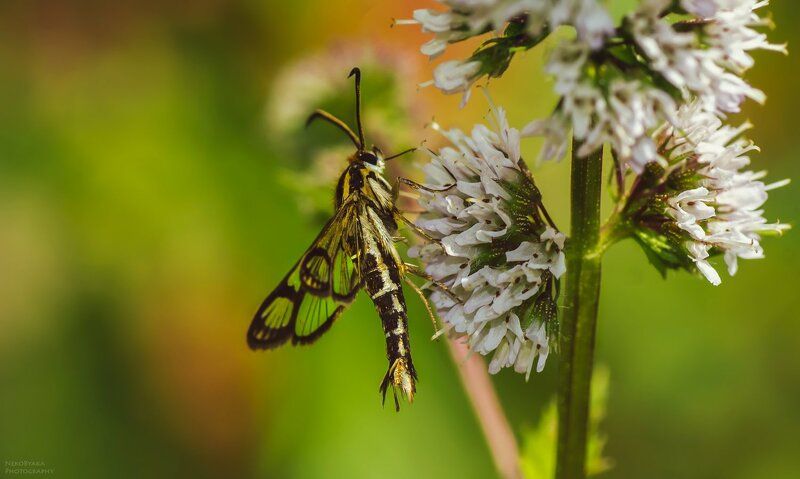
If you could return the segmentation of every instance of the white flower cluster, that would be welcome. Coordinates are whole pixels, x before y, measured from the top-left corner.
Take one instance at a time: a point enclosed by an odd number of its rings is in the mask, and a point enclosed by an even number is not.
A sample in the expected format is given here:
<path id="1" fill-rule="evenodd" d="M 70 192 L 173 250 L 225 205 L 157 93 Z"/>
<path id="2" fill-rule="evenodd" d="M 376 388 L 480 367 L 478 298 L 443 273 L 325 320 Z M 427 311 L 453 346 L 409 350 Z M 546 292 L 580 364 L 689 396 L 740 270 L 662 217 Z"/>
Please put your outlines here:
<path id="1" fill-rule="evenodd" d="M 571 127 L 575 139 L 582 141 L 578 155 L 585 156 L 601 147 L 604 143 L 609 143 L 620 161 L 628 165 L 637 173 L 642 171 L 644 165 L 655 159 L 656 147 L 648 134 L 665 119 L 672 119 L 676 108 L 674 100 L 666 92 L 638 81 L 619 77 L 612 79 L 607 86 L 601 87 L 584 74 L 590 51 L 586 46 L 578 42 L 563 42 L 553 51 L 545 70 L 556 78 L 555 90 L 563 98 L 560 107 L 547 119 L 535 120 L 522 129 L 523 136 L 543 136 L 546 141 L 539 158 L 546 160 L 562 158 L 566 150 Z"/>
<path id="2" fill-rule="evenodd" d="M 713 114 L 704 110 L 698 101 L 680 108 L 676 125 L 666 125 L 657 134 L 657 141 L 668 154 L 671 169 L 689 168 L 701 177 L 696 188 L 682 191 L 668 199 L 667 213 L 689 237 L 685 246 L 700 272 L 714 285 L 720 284 L 721 278 L 707 260 L 710 250 L 722 252 L 730 275 L 737 272 L 738 258 L 747 259 L 763 258 L 764 253 L 760 243 L 760 234 L 766 232 L 779 232 L 788 229 L 789 225 L 777 223 L 769 224 L 764 220 L 762 207 L 770 190 L 788 184 L 786 180 L 767 185 L 760 181 L 766 172 L 741 171 L 750 163 L 747 153 L 759 148 L 739 136 L 749 125 L 736 128 L 725 125 Z"/>
<path id="3" fill-rule="evenodd" d="M 494 113 L 498 128 L 495 132 L 483 125 L 476 125 L 470 137 L 456 129 L 442 132 L 452 144 L 431 155 L 431 160 L 424 168 L 427 178 L 427 189 L 421 188 L 419 202 L 425 211 L 416 223 L 439 242 L 412 248 L 410 254 L 421 258 L 428 274 L 448 287 L 463 302 L 459 303 L 440 291 L 433 291 L 431 298 L 443 321 L 456 332 L 467 336 L 470 348 L 484 355 L 494 354 L 489 367 L 491 374 L 510 366 L 528 376 L 538 355 L 537 372 L 543 369 L 550 347 L 547 321 L 532 319 L 530 312 L 537 301 L 551 305 L 555 315 L 555 303 L 550 299 L 557 280 L 565 271 L 564 244 L 565 236 L 538 218 L 536 206 L 540 199 L 532 180 L 520 164 L 519 131 L 509 127 L 502 109 L 495 109 Z"/>
<path id="4" fill-rule="evenodd" d="M 523 129 L 523 135 L 545 136 L 545 146 L 541 154 L 542 159 L 562 158 L 566 150 L 570 129 L 581 144 L 579 155 L 585 156 L 608 142 L 619 161 L 639 174 L 650 161 L 662 161 L 650 136 L 653 130 L 665 121 L 673 121 L 678 105 L 697 99 L 704 109 L 720 116 L 738 111 L 746 97 L 763 103 L 764 94 L 744 81 L 742 74 L 754 64 L 749 52 L 757 48 L 786 52 L 785 45 L 773 45 L 756 28 L 768 25 L 755 11 L 768 4 L 766 0 L 643 0 L 635 10 L 625 17 L 619 29 L 615 29 L 606 10 L 595 0 L 444 0 L 449 11 L 418 10 L 414 12 L 414 21 L 436 36 L 422 47 L 422 52 L 432 57 L 442 54 L 447 45 L 492 30 L 499 30 L 510 21 L 521 22 L 532 37 L 564 24 L 574 25 L 578 38 L 559 42 L 550 56 L 545 70 L 555 77 L 556 92 L 561 98 L 559 106 L 549 118 L 532 122 Z M 436 68 L 431 83 L 446 93 L 465 92 L 462 104 L 468 100 L 471 84 L 490 69 L 478 55 L 466 60 L 448 60 Z M 667 14 L 674 11 L 686 14 L 683 20 Z"/>
<path id="5" fill-rule="evenodd" d="M 680 92 L 684 101 L 699 100 L 704 109 L 719 115 L 738 111 L 745 97 L 763 102 L 764 94 L 746 83 L 740 75 L 754 63 L 747 51 L 755 49 L 766 49 L 786 52 L 785 46 L 769 44 L 765 35 L 752 28 L 766 24 L 754 11 L 769 2 L 749 0 L 684 0 L 681 6 L 695 18 L 673 24 L 662 15 L 672 4 L 672 0 L 644 0 L 636 11 L 628 16 L 623 26 L 634 40 L 636 50 L 646 62 L 645 70 L 637 73 L 655 72 Z M 664 121 L 674 121 L 678 106 L 669 93 L 656 86 L 657 82 L 637 80 L 634 74 L 643 67 L 635 64 L 627 64 L 611 55 L 607 58 L 621 73 L 602 83 L 586 74 L 590 66 L 589 49 L 581 43 L 572 41 L 559 44 L 549 59 L 546 70 L 556 78 L 556 91 L 562 98 L 561 105 L 550 118 L 534 121 L 522 130 L 524 135 L 545 136 L 546 143 L 541 155 L 543 159 L 561 158 L 566 150 L 567 130 L 572 127 L 574 137 L 583 143 L 578 154 L 584 156 L 606 143 L 610 144 L 619 161 L 639 174 L 650 161 L 664 162 L 657 154 L 650 132 Z"/>
<path id="6" fill-rule="evenodd" d="M 614 32 L 614 26 L 607 12 L 596 0 L 439 0 L 448 10 L 417 9 L 413 13 L 413 20 L 399 20 L 397 24 L 420 24 L 424 32 L 434 33 L 434 38 L 422 45 L 421 52 L 432 59 L 443 53 L 448 45 L 492 31 L 500 31 L 511 21 L 524 21 L 526 32 L 533 37 L 540 35 L 547 29 L 552 30 L 561 25 L 572 25 L 576 28 L 580 41 L 592 48 L 601 48 L 606 37 Z M 446 93 L 465 92 L 463 103 L 469 98 L 469 88 L 478 76 L 481 66 L 479 61 L 451 60 L 438 65 L 431 83 Z"/>
<path id="7" fill-rule="evenodd" d="M 608 13 L 594 0 L 438 0 L 450 10 L 444 12 L 430 9 L 420 9 L 413 11 L 413 21 L 402 21 L 398 23 L 419 23 L 423 31 L 435 34 L 434 38 L 421 47 L 422 53 L 434 58 L 444 52 L 448 44 L 459 42 L 471 37 L 483 34 L 493 30 L 499 31 L 511 20 L 525 16 L 528 33 L 534 36 L 539 35 L 545 28 L 554 29 L 561 25 L 572 25 L 576 28 L 579 38 L 594 48 L 599 48 L 603 43 L 605 37 L 613 32 L 614 27 Z"/>
<path id="8" fill-rule="evenodd" d="M 695 26 L 690 22 L 669 23 L 660 14 L 671 4 L 671 0 L 645 0 L 637 11 L 628 16 L 630 31 L 638 47 L 647 59 L 649 68 L 658 72 L 671 84 L 680 90 L 685 99 L 698 98 L 706 110 L 720 114 L 738 112 L 744 99 L 748 97 L 761 103 L 765 98 L 763 92 L 747 84 L 740 76 L 754 64 L 748 52 L 755 49 L 765 49 L 786 52 L 785 45 L 775 45 L 768 42 L 765 35 L 752 28 L 767 24 L 754 12 L 769 1 L 741 0 L 729 0 L 683 1 L 683 7 L 694 17 Z M 702 35 L 702 48 L 697 36 Z"/>

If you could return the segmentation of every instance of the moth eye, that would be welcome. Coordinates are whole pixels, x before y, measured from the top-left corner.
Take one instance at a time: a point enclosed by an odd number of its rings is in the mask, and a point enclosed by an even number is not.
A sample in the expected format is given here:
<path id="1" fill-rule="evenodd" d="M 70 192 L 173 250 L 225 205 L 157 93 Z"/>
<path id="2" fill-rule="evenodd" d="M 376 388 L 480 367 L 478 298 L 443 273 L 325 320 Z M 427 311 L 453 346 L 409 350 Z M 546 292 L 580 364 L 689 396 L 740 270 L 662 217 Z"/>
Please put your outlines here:
<path id="1" fill-rule="evenodd" d="M 360 156 L 360 160 L 367 163 L 374 165 L 376 165 L 378 161 L 378 159 L 376 155 L 372 153 L 368 152 L 363 152 Z"/>

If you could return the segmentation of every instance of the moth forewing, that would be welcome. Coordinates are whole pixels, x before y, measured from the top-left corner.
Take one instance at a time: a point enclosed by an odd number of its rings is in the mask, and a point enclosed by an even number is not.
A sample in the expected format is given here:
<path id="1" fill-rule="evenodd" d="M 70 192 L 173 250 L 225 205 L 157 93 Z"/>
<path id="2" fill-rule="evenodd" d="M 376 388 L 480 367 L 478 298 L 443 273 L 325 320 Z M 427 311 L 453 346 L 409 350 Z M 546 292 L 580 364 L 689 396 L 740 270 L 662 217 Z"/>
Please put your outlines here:
<path id="1" fill-rule="evenodd" d="M 354 264 L 348 259 L 343 247 L 341 225 L 337 223 L 349 215 L 347 210 L 341 209 L 326 225 L 308 249 L 275 289 L 263 302 L 252 320 L 247 337 L 249 346 L 253 349 L 270 349 L 281 345 L 291 340 L 292 344 L 310 344 L 327 331 L 355 296 L 360 286 L 360 278 Z"/>

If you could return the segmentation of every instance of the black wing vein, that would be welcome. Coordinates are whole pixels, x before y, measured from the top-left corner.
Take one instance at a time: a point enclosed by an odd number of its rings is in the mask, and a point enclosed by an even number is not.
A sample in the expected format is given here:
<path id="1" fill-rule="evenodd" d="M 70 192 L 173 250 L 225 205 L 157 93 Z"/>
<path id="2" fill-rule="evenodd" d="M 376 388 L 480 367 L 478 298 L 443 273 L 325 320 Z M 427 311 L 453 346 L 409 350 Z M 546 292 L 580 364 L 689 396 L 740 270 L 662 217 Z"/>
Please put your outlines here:
<path id="1" fill-rule="evenodd" d="M 343 205 L 334 217 L 329 220 L 303 256 L 262 303 L 252 321 L 247 335 L 248 345 L 253 349 L 268 349 L 277 347 L 291 340 L 292 344 L 310 344 L 327 331 L 355 297 L 361 286 L 360 278 L 352 260 L 344 250 L 355 209 L 350 205 Z"/>

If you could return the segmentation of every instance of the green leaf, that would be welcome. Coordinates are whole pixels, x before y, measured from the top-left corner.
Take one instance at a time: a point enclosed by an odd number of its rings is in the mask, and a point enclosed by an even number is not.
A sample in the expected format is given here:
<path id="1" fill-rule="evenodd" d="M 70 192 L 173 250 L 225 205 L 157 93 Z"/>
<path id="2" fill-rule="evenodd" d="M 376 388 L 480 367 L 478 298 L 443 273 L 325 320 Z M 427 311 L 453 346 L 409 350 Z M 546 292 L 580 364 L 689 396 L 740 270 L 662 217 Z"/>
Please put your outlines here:
<path id="1" fill-rule="evenodd" d="M 690 265 L 691 261 L 681 247 L 662 234 L 647 228 L 638 227 L 634 229 L 634 238 L 644 251 L 649 261 L 659 272 L 664 278 L 669 269 L 685 268 Z"/>
<path id="2" fill-rule="evenodd" d="M 521 451 L 522 457 L 520 458 L 522 471 L 526 479 L 550 479 L 554 477 L 555 467 L 555 459 L 557 439 L 557 410 L 555 401 L 551 401 L 544 411 L 536 428 L 523 433 L 523 443 Z"/>
<path id="3" fill-rule="evenodd" d="M 486 75 L 491 78 L 498 78 L 507 70 L 514 55 L 518 52 L 528 50 L 539 44 L 550 32 L 546 29 L 536 36 L 529 36 L 523 23 L 510 23 L 504 32 L 502 36 L 492 38 L 485 41 L 476 49 L 467 61 L 477 61 L 482 64 L 478 76 Z"/>

